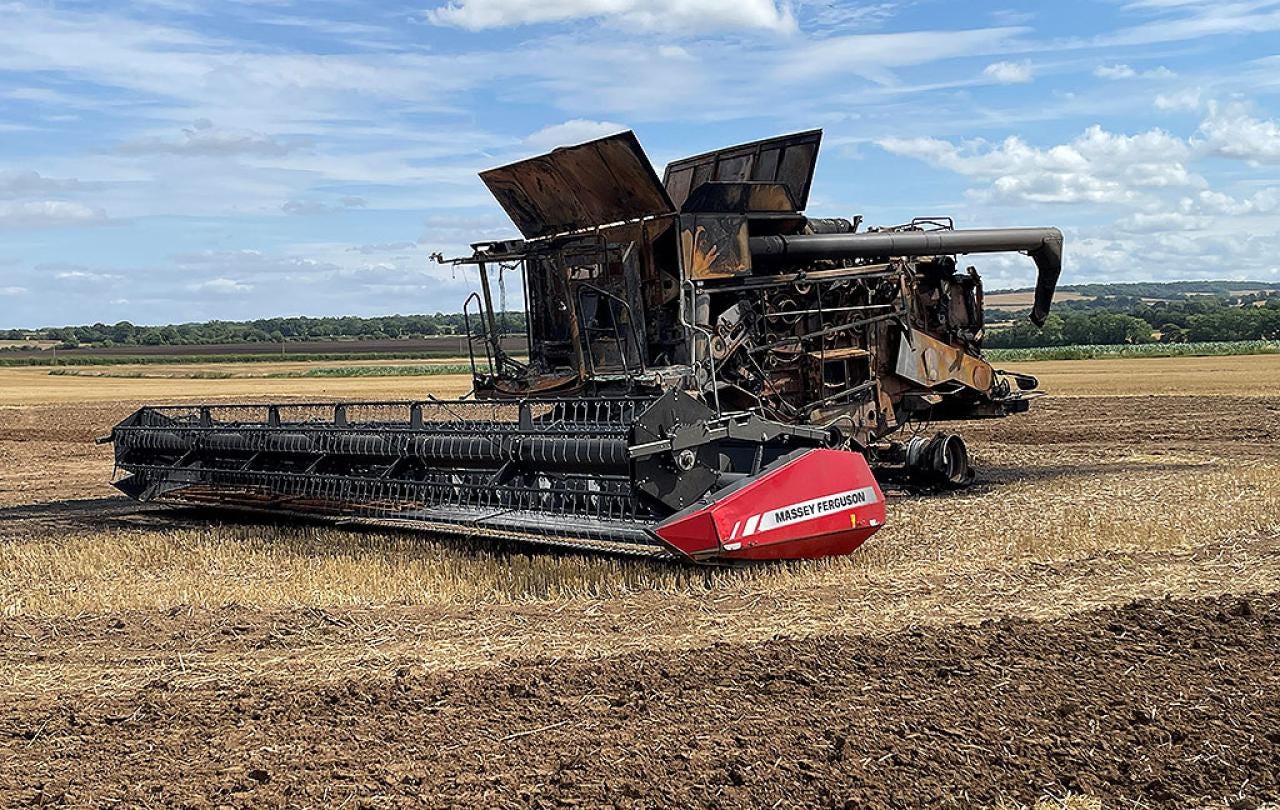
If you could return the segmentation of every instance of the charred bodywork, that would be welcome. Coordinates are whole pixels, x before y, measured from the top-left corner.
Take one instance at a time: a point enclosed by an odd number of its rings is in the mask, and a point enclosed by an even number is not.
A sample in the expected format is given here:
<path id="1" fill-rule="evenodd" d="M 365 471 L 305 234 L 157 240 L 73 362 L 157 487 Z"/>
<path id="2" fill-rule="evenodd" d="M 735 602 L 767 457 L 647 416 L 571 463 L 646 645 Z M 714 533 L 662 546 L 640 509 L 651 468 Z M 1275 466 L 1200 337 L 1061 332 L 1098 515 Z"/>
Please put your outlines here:
<path id="1" fill-rule="evenodd" d="M 860 219 L 820 219 L 804 216 L 822 136 L 816 130 L 737 146 L 677 161 L 660 178 L 629 131 L 488 171 L 481 176 L 525 238 L 473 244 L 470 256 L 440 261 L 477 268 L 480 291 L 465 302 L 475 397 L 470 401 L 143 408 L 114 430 L 117 466 L 130 474 L 117 485 L 135 497 L 390 521 L 462 534 L 530 539 L 595 549 L 717 560 L 820 556 L 851 551 L 884 522 L 883 498 L 872 471 L 932 485 L 961 485 L 972 476 L 963 440 L 946 433 L 896 442 L 892 434 L 911 424 L 1001 416 L 1024 411 L 1034 397 L 1035 379 L 995 369 L 983 358 L 983 293 L 977 271 L 957 264 L 957 255 L 1024 251 L 1038 268 L 1032 320 L 1043 323 L 1061 270 L 1062 235 L 1054 228 L 956 230 L 947 218 L 918 219 L 900 226 L 862 231 Z M 529 354 L 518 359 L 503 351 L 490 292 L 494 275 L 520 275 L 526 299 Z"/>

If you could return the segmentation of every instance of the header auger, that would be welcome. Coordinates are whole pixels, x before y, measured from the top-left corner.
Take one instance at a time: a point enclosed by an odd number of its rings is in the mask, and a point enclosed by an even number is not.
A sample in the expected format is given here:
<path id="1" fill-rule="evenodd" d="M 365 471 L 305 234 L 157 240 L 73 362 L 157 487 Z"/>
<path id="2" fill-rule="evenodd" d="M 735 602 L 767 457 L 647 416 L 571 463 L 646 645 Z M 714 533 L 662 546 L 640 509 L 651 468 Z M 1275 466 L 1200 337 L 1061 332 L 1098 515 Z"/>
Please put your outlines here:
<path id="1" fill-rule="evenodd" d="M 822 133 L 813 131 L 737 146 L 671 163 L 661 181 L 630 131 L 543 155 L 480 174 L 525 238 L 475 243 L 469 256 L 439 261 L 476 268 L 481 289 L 464 303 L 474 382 L 473 397 L 460 401 L 146 407 L 113 429 L 116 467 L 128 474 L 115 485 L 133 498 L 393 524 L 465 536 L 513 539 L 598 551 L 716 561 L 810 558 L 851 552 L 885 522 L 885 503 L 875 475 L 935 486 L 962 486 L 973 476 L 964 442 L 954 433 L 896 441 L 892 435 L 910 423 L 1006 416 L 1028 409 L 1036 379 L 995 369 L 983 358 L 983 286 L 974 268 L 958 269 L 957 254 L 1020 251 L 1032 257 L 1038 272 L 1032 321 L 1043 323 L 1061 271 L 1062 235 L 1054 228 L 956 230 L 948 218 L 918 219 L 897 227 L 860 231 L 861 219 L 811 219 L 804 214 Z M 529 353 L 522 361 L 503 351 L 491 297 L 491 273 L 520 275 L 526 299 Z"/>

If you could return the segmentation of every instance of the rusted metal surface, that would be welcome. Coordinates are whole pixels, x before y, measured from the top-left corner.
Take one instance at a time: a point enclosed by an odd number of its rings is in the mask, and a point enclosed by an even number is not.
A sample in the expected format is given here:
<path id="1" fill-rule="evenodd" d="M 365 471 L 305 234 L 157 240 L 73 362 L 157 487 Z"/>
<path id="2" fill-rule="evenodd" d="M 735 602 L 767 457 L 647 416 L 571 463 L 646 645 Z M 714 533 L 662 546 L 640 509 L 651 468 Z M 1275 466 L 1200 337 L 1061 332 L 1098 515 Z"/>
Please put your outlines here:
<path id="1" fill-rule="evenodd" d="M 547 237 L 599 226 L 674 212 L 675 208 L 633 133 L 629 131 L 483 172 L 479 175 L 526 238 Z"/>
<path id="2" fill-rule="evenodd" d="M 786 185 L 796 212 L 806 209 L 822 135 L 821 129 L 804 132 L 746 143 L 674 161 L 665 168 L 664 183 L 674 205 L 682 207 L 694 192 L 704 183 L 716 181 L 768 181 Z"/>
<path id="3" fill-rule="evenodd" d="M 962 347 L 946 343 L 914 328 L 908 332 L 900 342 L 895 370 L 898 375 L 931 389 L 946 382 L 958 382 L 978 392 L 989 391 L 994 380 L 993 369 L 989 363 L 965 352 Z"/>

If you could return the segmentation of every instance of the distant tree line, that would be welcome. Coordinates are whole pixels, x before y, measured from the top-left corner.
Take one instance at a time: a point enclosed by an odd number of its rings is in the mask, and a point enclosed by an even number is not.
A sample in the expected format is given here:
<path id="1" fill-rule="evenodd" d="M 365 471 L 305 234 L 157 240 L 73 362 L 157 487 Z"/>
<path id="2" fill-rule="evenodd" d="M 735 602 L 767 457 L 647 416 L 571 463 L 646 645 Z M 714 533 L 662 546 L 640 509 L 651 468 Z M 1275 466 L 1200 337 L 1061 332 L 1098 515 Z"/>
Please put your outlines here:
<path id="1" fill-rule="evenodd" d="M 14 329 L 0 332 L 0 340 L 57 340 L 63 347 L 100 346 L 206 345 L 225 343 L 277 343 L 316 340 L 370 340 L 405 339 L 465 333 L 463 315 L 437 313 L 433 315 L 399 315 L 380 317 L 269 318 L 250 321 L 214 321 L 157 326 L 141 326 L 125 321 L 110 325 L 102 323 L 83 326 L 54 327 L 31 330 Z M 523 312 L 502 312 L 497 317 L 499 331 L 505 334 L 525 332 L 525 316 Z"/>
<path id="2" fill-rule="evenodd" d="M 1253 293 L 1273 293 L 1277 285 L 1273 282 L 1218 280 L 1199 280 L 1195 281 L 1094 283 L 1063 285 L 1058 288 L 1059 292 L 1072 292 L 1092 298 L 1122 297 L 1175 300 L 1204 295 L 1217 296 L 1235 296 Z M 1034 288 L 1017 288 L 1001 292 L 1031 292 Z"/>
<path id="3" fill-rule="evenodd" d="M 1255 282 L 1173 282 L 1124 284 L 1080 285 L 1063 289 L 1098 297 L 1058 301 L 1043 329 L 1026 322 L 1027 311 L 988 310 L 987 346 L 994 348 L 1022 348 L 1090 344 L 1122 344 L 1268 340 L 1280 340 L 1280 293 L 1274 286 Z M 399 315 L 380 317 L 269 318 L 250 321 L 214 321 L 158 326 L 141 326 L 126 322 L 21 330 L 0 331 L 0 340 L 54 340 L 64 347 L 95 346 L 194 346 L 227 343 L 279 343 L 324 340 L 389 340 L 460 334 L 466 331 L 461 313 L 427 315 Z M 505 334 L 520 334 L 526 330 L 524 312 L 501 312 L 497 317 L 499 330 Z"/>
<path id="4" fill-rule="evenodd" d="M 1251 340 L 1280 340 L 1280 296 L 1259 295 L 1244 296 L 1196 296 L 1181 300 L 1148 302 L 1132 296 L 1116 296 L 1089 300 L 1065 301 L 1055 305 L 1043 328 L 1038 328 L 1026 321 L 1024 311 L 1010 327 L 989 329 L 985 345 L 994 348 L 1019 348 L 1095 344 L 1119 344 L 1207 342 Z"/>

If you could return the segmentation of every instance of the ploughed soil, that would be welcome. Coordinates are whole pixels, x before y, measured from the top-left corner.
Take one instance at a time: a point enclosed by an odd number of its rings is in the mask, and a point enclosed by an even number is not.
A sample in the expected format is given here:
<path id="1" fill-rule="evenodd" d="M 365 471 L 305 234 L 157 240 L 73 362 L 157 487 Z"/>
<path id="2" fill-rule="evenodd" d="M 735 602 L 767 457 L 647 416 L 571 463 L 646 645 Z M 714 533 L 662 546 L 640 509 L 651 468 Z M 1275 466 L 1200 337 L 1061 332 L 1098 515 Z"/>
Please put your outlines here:
<path id="1" fill-rule="evenodd" d="M 237 684 L 176 687 L 162 680 L 101 696 L 50 692 L 0 704 L 0 804 L 301 805 L 399 806 L 818 806 L 987 806 L 1078 794 L 1100 797 L 1110 805 L 1255 807 L 1280 798 L 1280 594 L 1253 594 L 1188 600 L 1146 601 L 1039 622 L 1009 619 L 876 636 L 823 636 L 675 652 L 658 650 L 588 661 L 534 660 L 478 670 L 426 673 L 407 666 L 390 677 L 317 680 L 300 671 L 291 681 L 248 677 Z M 13 618 L 0 625 L 0 646 L 39 629 Z M 121 622 L 115 631 L 127 635 L 153 631 Z"/>

